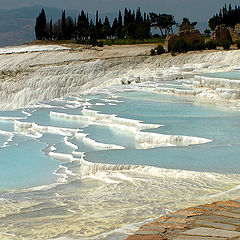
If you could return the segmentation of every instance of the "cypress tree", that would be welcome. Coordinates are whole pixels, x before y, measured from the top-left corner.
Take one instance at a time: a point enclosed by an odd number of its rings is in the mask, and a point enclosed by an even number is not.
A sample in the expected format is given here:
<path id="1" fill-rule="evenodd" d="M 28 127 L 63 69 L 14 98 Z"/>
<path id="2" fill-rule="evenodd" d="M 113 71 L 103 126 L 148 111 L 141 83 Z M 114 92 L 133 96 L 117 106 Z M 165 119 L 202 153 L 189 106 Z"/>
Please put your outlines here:
<path id="1" fill-rule="evenodd" d="M 125 27 L 128 23 L 128 10 L 129 9 L 125 8 L 124 13 L 124 25 Z"/>
<path id="2" fill-rule="evenodd" d="M 111 32 L 112 36 L 116 36 L 118 26 L 118 22 L 117 18 L 115 18 L 112 25 L 112 34 Z"/>
<path id="3" fill-rule="evenodd" d="M 119 11 L 118 18 L 118 25 L 116 30 L 116 34 L 119 39 L 124 37 L 123 30 L 122 15 L 121 11 Z"/>
<path id="4" fill-rule="evenodd" d="M 212 18 L 210 18 L 208 23 L 211 30 L 213 30 L 215 29 L 217 25 L 225 24 L 228 27 L 233 27 L 238 23 L 240 22 L 240 8 L 239 6 L 235 6 L 235 8 L 233 9 L 231 4 L 227 7 L 226 3 L 222 9 L 220 9 L 219 14 L 215 14 Z"/>
<path id="5" fill-rule="evenodd" d="M 49 39 L 52 40 L 53 36 L 53 28 L 52 19 L 50 20 L 49 29 Z"/>
<path id="6" fill-rule="evenodd" d="M 140 7 L 139 6 L 136 12 L 136 22 L 137 24 L 141 24 L 143 21 L 143 19 L 141 13 Z"/>
<path id="7" fill-rule="evenodd" d="M 40 14 L 39 15 L 36 19 L 35 32 L 36 38 L 39 40 L 45 39 L 46 37 L 46 28 L 47 24 L 46 17 L 44 9 L 42 9 Z"/>
<path id="8" fill-rule="evenodd" d="M 110 23 L 108 17 L 105 17 L 105 19 L 102 29 L 103 38 L 106 38 L 111 36 L 111 28 Z"/>
<path id="9" fill-rule="evenodd" d="M 97 9 L 96 14 L 96 23 L 95 24 L 98 29 L 99 19 L 99 13 Z"/>
<path id="10" fill-rule="evenodd" d="M 74 30 L 74 24 L 73 20 L 69 15 L 66 20 L 66 32 L 65 39 L 70 40 L 72 39 Z"/>
<path id="11" fill-rule="evenodd" d="M 62 12 L 61 26 L 62 38 L 63 39 L 65 40 L 66 38 L 66 17 L 65 10 L 63 11 Z"/>

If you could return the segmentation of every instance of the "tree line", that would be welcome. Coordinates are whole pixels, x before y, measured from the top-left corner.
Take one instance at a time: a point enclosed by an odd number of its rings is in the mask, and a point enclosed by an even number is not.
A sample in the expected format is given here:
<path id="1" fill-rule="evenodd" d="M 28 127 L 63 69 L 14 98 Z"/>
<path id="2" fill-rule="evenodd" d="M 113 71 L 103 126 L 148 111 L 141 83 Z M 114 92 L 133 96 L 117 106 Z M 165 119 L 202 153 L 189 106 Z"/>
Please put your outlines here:
<path id="1" fill-rule="evenodd" d="M 150 14 L 142 13 L 139 7 L 136 11 L 125 8 L 124 12 L 118 11 L 118 17 L 116 17 L 111 24 L 107 16 L 105 17 L 103 22 L 99 17 L 99 13 L 97 10 L 95 20 L 89 19 L 89 15 L 82 10 L 78 17 L 74 19 L 70 16 L 66 16 L 66 12 L 62 11 L 61 19 L 57 20 L 54 24 L 52 20 L 48 21 L 44 9 L 42 9 L 36 20 L 35 30 L 36 38 L 39 40 L 47 39 L 52 40 L 77 40 L 100 39 L 114 39 L 116 38 L 121 39 L 125 38 L 138 39 L 142 40 L 151 36 L 151 27 L 159 28 L 161 37 L 165 37 L 168 33 L 173 33 L 173 26 L 177 24 L 172 15 L 151 13 Z"/>
<path id="2" fill-rule="evenodd" d="M 228 7 L 227 7 L 226 3 L 222 9 L 221 8 L 218 14 L 216 14 L 211 18 L 210 18 L 208 23 L 211 30 L 213 30 L 215 29 L 217 25 L 225 24 L 228 27 L 233 27 L 238 23 L 240 23 L 240 6 L 235 5 L 234 9 L 230 3 Z"/>
<path id="3" fill-rule="evenodd" d="M 119 11 L 118 15 L 111 24 L 107 16 L 104 18 L 104 22 L 99 16 L 99 12 L 96 10 L 96 17 L 95 21 L 89 18 L 88 14 L 82 10 L 77 19 L 74 19 L 70 16 L 66 16 L 66 12 L 62 11 L 61 19 L 57 20 L 54 24 L 51 19 L 48 23 L 44 9 L 42 9 L 39 15 L 36 20 L 35 30 L 36 38 L 39 40 L 47 39 L 52 40 L 80 40 L 95 39 L 118 38 L 125 38 L 142 39 L 146 38 L 150 36 L 151 26 L 149 15 L 141 12 L 139 7 L 136 12 L 129 9 L 125 9 L 123 15 L 121 11 Z"/>

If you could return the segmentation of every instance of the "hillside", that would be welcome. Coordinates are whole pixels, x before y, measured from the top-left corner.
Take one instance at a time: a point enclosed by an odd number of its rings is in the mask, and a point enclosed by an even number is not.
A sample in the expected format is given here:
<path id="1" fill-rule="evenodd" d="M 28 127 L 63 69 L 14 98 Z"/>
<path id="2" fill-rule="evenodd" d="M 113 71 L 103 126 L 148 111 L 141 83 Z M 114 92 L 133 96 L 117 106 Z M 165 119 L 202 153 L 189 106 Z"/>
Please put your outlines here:
<path id="1" fill-rule="evenodd" d="M 35 34 L 34 30 L 36 18 L 43 7 L 44 8 L 48 19 L 52 19 L 54 21 L 60 18 L 61 16 L 62 9 L 54 8 L 49 8 L 38 5 L 38 6 L 29 7 L 21 8 L 17 9 L 5 10 L 0 9 L 0 47 L 18 45 L 24 43 L 33 41 L 35 38 Z M 65 14 L 70 15 L 75 18 L 79 15 L 79 11 L 73 10 L 67 10 Z M 91 14 L 90 17 L 94 17 Z"/>

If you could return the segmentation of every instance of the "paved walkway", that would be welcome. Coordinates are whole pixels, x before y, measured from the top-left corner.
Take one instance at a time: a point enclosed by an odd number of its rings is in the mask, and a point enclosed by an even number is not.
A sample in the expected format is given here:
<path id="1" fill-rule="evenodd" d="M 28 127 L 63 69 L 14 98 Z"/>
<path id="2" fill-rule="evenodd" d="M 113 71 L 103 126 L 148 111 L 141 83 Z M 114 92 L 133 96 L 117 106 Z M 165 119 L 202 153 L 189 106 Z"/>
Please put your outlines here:
<path id="1" fill-rule="evenodd" d="M 128 237 L 127 240 L 229 240 L 227 239 L 236 240 L 240 240 L 240 200 L 221 201 L 210 204 L 207 204 L 195 207 L 191 207 L 180 211 L 163 216 L 154 221 L 154 222 L 143 225 L 135 234 Z"/>

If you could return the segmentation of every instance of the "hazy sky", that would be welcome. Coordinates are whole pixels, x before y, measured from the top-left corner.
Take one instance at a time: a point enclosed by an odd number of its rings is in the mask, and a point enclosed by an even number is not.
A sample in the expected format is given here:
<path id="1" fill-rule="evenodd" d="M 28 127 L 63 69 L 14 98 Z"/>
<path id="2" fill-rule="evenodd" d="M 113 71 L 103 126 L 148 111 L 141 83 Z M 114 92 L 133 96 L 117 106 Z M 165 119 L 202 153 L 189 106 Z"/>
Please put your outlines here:
<path id="1" fill-rule="evenodd" d="M 188 17 L 192 20 L 201 21 L 206 21 L 217 12 L 225 3 L 234 5 L 236 4 L 240 5 L 240 0 L 177 0 L 0 0 L 0 9 L 7 9 L 23 7 L 27 6 L 40 5 L 65 9 L 76 9 L 74 10 L 84 9 L 90 13 L 94 13 L 98 8 L 101 13 L 114 12 L 118 11 L 120 9 L 129 8 L 134 9 L 140 6 L 143 11 L 149 12 L 153 11 L 154 12 L 166 13 L 174 15 L 176 19 L 184 17 Z"/>

